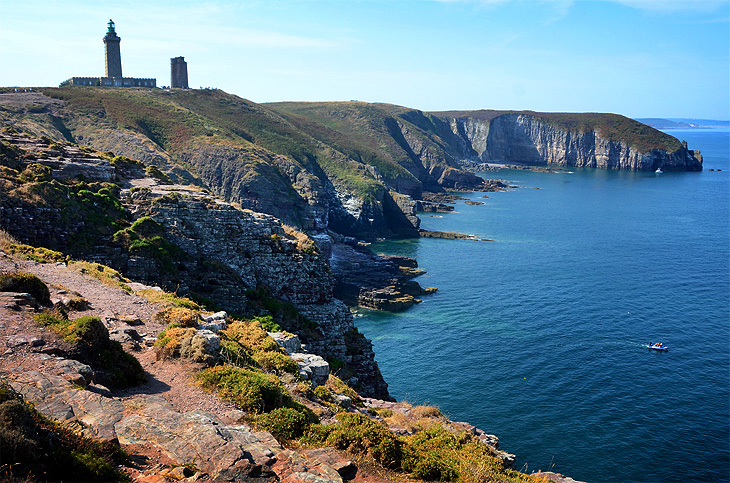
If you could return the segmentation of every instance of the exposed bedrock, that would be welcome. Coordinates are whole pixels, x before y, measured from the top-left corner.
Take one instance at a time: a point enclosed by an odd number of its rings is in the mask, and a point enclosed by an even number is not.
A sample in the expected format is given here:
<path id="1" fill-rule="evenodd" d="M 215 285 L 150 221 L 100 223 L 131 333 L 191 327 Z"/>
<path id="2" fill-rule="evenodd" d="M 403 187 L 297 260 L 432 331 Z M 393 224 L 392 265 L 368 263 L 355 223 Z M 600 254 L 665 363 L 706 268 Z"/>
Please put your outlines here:
<path id="1" fill-rule="evenodd" d="M 687 149 L 686 143 L 676 143 L 676 149 L 670 152 L 663 149 L 640 150 L 626 141 L 613 140 L 603 136 L 600 130 L 569 130 L 540 117 L 524 114 L 509 113 L 501 115 L 487 121 L 473 117 L 451 118 L 450 125 L 453 133 L 459 135 L 469 144 L 481 162 L 494 161 L 563 166 L 649 171 L 659 169 L 671 171 L 698 171 L 702 169 L 702 157 L 699 152 Z"/>

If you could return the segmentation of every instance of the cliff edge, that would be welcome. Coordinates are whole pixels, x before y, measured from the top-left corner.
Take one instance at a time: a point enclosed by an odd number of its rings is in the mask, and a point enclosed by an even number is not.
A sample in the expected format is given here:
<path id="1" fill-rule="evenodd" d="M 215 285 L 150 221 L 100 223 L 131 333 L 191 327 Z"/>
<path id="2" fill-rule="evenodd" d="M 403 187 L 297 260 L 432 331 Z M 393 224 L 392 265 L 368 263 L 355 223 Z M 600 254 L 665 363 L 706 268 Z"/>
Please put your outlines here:
<path id="1" fill-rule="evenodd" d="M 481 162 L 499 162 L 533 164 L 553 166 L 650 171 L 661 169 L 667 171 L 702 171 L 702 157 L 700 152 L 688 149 L 686 142 L 682 142 L 671 136 L 634 120 L 616 114 L 511 112 L 495 111 L 466 111 L 462 112 L 440 112 L 432 114 L 448 123 L 450 131 L 462 141 L 464 158 Z"/>

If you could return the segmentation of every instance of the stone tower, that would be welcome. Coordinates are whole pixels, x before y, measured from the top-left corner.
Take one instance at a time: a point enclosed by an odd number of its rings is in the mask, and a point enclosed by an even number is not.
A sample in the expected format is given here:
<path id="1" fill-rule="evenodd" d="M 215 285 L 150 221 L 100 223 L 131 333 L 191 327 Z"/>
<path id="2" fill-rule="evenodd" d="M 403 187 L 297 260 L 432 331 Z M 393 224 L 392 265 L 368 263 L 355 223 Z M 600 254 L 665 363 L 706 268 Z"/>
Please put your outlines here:
<path id="1" fill-rule="evenodd" d="M 122 72 L 120 48 L 120 37 L 118 37 L 115 31 L 115 23 L 110 19 L 108 23 L 108 30 L 103 40 L 105 47 L 106 77 L 123 77 Z"/>
<path id="2" fill-rule="evenodd" d="M 189 88 L 188 83 L 187 63 L 184 61 L 184 57 L 180 56 L 179 57 L 171 58 L 171 88 L 182 88 L 186 89 Z"/>

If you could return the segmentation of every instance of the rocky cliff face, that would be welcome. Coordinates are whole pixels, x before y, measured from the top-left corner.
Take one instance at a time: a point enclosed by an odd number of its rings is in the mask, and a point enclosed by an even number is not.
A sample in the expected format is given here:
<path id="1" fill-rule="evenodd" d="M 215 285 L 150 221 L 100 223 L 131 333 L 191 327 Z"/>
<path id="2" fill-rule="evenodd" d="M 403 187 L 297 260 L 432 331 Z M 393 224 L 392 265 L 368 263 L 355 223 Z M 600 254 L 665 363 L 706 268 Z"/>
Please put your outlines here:
<path id="1" fill-rule="evenodd" d="M 204 293 L 226 309 L 235 312 L 245 312 L 251 309 L 245 294 L 245 290 L 262 290 L 269 296 L 292 304 L 300 314 L 317 325 L 301 336 L 310 351 L 332 360 L 340 361 L 350 372 L 349 382 L 365 393 L 384 399 L 389 399 L 387 387 L 375 361 L 371 343 L 357 332 L 349 309 L 333 296 L 334 278 L 324 257 L 314 250 L 303 251 L 297 247 L 297 242 L 282 226 L 280 221 L 273 216 L 235 208 L 229 204 L 207 198 L 181 195 L 159 195 L 146 191 L 138 191 L 129 195 L 125 202 L 130 208 L 134 217 L 148 216 L 161 225 L 166 239 L 186 252 L 186 259 L 181 262 L 188 276 L 179 277 L 180 290 Z M 217 273 L 227 272 L 239 281 L 234 286 L 210 284 L 210 278 L 204 288 L 198 285 L 194 273 L 206 272 L 211 264 L 219 266 Z M 163 274 L 156 273 L 148 261 L 127 264 L 126 271 L 131 277 L 150 282 L 164 278 Z"/>
<path id="2" fill-rule="evenodd" d="M 333 295 L 335 281 L 326 258 L 306 235 L 290 227 L 286 227 L 274 216 L 239 208 L 195 187 L 158 185 L 150 178 L 117 178 L 122 170 L 97 153 L 84 153 L 79 148 L 60 144 L 55 148 L 29 136 L 3 131 L 0 135 L 3 151 L 2 163 L 14 164 L 17 169 L 5 168 L 0 179 L 0 227 L 24 242 L 72 253 L 75 257 L 91 260 L 115 267 L 131 279 L 163 287 L 181 294 L 204 298 L 233 313 L 273 312 L 281 324 L 299 324 L 287 328 L 293 331 L 304 328 L 300 335 L 310 349 L 339 364 L 347 380 L 367 395 L 389 400 L 387 388 L 375 361 L 372 346 L 355 328 L 349 309 Z M 105 177 L 112 171 L 118 183 L 143 185 L 120 191 L 111 184 L 66 182 L 66 177 L 71 172 Z"/>
<path id="3" fill-rule="evenodd" d="M 659 168 L 670 171 L 696 171 L 702 169 L 702 158 L 699 152 L 687 149 L 686 143 L 681 145 L 677 142 L 676 149 L 669 151 L 660 148 L 640 149 L 627 140 L 609 138 L 599 129 L 583 129 L 571 130 L 536 115 L 509 113 L 489 119 L 481 119 L 477 117 L 450 117 L 449 122 L 452 132 L 462 138 L 481 162 L 493 161 L 611 169 L 653 171 Z"/>
<path id="4" fill-rule="evenodd" d="M 393 236 L 417 236 L 417 229 L 393 200 L 387 183 L 374 166 L 369 165 L 354 152 L 351 156 L 340 151 L 338 145 L 329 145 L 298 129 L 275 113 L 248 101 L 219 91 L 205 91 L 185 93 L 80 89 L 58 90 L 49 89 L 47 94 L 0 94 L 0 106 L 9 107 L 0 111 L 0 120 L 29 133 L 91 146 L 95 149 L 129 157 L 160 168 L 176 182 L 203 186 L 227 201 L 239 203 L 242 207 L 271 214 L 289 224 L 308 231 L 330 230 L 364 239 Z M 414 178 L 397 182 L 397 188 L 420 194 L 420 184 L 413 188 Z"/>

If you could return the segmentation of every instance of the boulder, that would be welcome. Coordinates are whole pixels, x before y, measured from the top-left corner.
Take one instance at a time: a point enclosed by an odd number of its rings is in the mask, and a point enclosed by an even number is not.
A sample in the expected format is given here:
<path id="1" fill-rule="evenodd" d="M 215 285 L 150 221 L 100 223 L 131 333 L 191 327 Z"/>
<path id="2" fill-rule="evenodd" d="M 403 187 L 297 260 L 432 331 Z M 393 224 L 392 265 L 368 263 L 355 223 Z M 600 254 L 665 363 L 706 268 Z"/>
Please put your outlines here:
<path id="1" fill-rule="evenodd" d="M 279 346 L 283 347 L 287 352 L 289 354 L 297 353 L 301 351 L 301 342 L 298 335 L 288 333 L 284 332 L 268 332 L 267 334 L 275 340 Z"/>
<path id="2" fill-rule="evenodd" d="M 338 394 L 333 395 L 333 397 L 335 404 L 336 404 L 344 409 L 349 409 L 352 405 L 352 401 L 350 397 L 344 395 Z"/>
<path id="3" fill-rule="evenodd" d="M 187 337 L 182 340 L 180 348 L 180 355 L 185 358 L 189 358 L 196 362 L 210 363 L 217 357 L 220 344 L 220 337 L 209 330 L 206 329 L 202 330 L 197 330 L 195 334 L 191 337 Z"/>
<path id="4" fill-rule="evenodd" d="M 121 444 L 150 443 L 158 447 L 170 458 L 179 464 L 194 462 L 198 469 L 208 474 L 214 481 L 229 480 L 245 480 L 249 476 L 274 476 L 270 469 L 276 460 L 275 454 L 283 449 L 270 434 L 265 432 L 255 432 L 243 425 L 226 425 L 214 415 L 200 410 L 178 413 L 164 398 L 151 396 L 134 399 L 135 413 L 125 417 L 114 426 Z"/>
<path id="5" fill-rule="evenodd" d="M 228 315 L 225 311 L 221 311 L 210 315 L 206 315 L 202 316 L 203 322 L 198 324 L 198 327 L 202 329 L 211 331 L 216 332 L 226 329 L 227 325 L 226 319 Z"/>
<path id="6" fill-rule="evenodd" d="M 93 370 L 90 366 L 75 360 L 65 359 L 56 363 L 55 366 L 61 373 L 64 378 L 70 382 L 85 387 L 92 382 L 94 374 Z"/>
<path id="7" fill-rule="evenodd" d="M 312 382 L 315 387 L 326 383 L 330 373 L 330 367 L 326 360 L 317 355 L 302 353 L 292 353 L 291 358 L 298 363 L 301 377 Z"/>
<path id="8" fill-rule="evenodd" d="M 33 403 L 35 408 L 47 417 L 62 421 L 76 421 L 80 423 L 87 435 L 106 441 L 115 441 L 117 437 L 114 427 L 115 423 L 123 418 L 124 407 L 121 401 L 103 396 L 91 391 L 76 388 L 61 376 L 46 375 L 36 371 L 30 371 L 22 374 L 15 380 L 10 383 L 13 388 L 23 396 L 25 400 Z M 83 371 L 81 362 L 68 360 L 69 365 L 61 367 L 73 367 Z"/>

